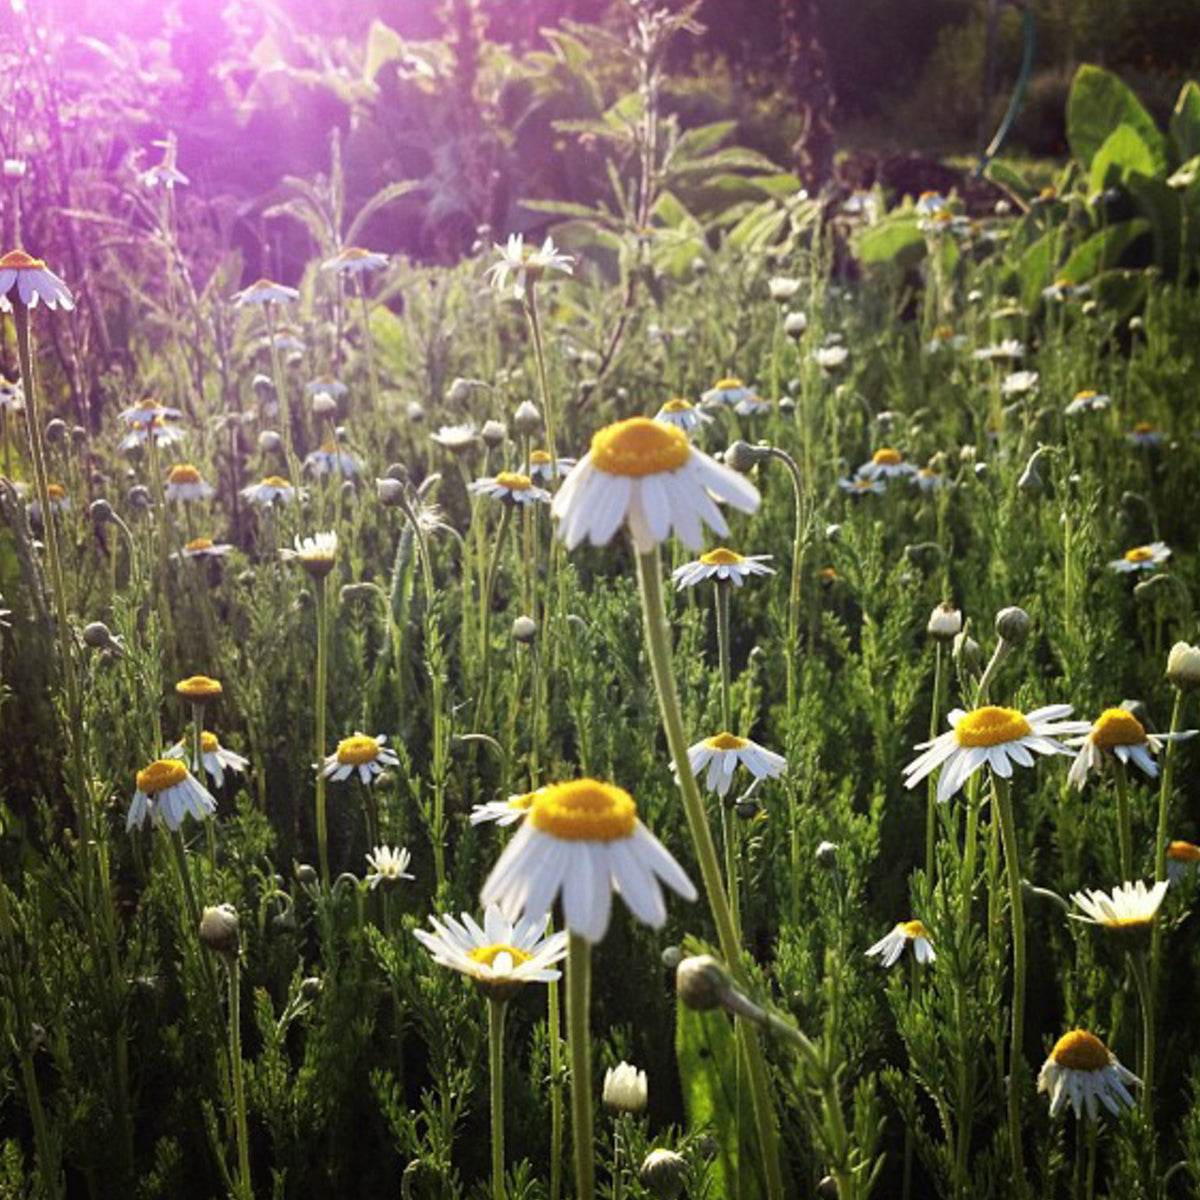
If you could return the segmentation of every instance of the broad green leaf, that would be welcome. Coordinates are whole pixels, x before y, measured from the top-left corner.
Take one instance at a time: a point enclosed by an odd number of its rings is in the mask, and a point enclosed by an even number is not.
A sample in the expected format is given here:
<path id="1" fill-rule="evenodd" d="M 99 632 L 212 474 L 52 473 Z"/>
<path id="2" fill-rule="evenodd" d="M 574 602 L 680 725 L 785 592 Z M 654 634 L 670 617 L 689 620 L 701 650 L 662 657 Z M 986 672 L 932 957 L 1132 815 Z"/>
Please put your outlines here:
<path id="1" fill-rule="evenodd" d="M 1116 266 L 1125 250 L 1135 241 L 1149 232 L 1151 226 L 1147 220 L 1137 218 L 1111 226 L 1092 236 L 1076 248 L 1066 261 L 1060 273 L 1063 278 L 1077 284 L 1088 281 L 1096 274 Z"/>
<path id="2" fill-rule="evenodd" d="M 1144 305 L 1149 285 L 1150 272 L 1121 270 L 1104 272 L 1093 279 L 1093 294 L 1108 317 L 1121 326 Z"/>
<path id="3" fill-rule="evenodd" d="M 1079 68 L 1073 81 L 1067 107 L 1067 136 L 1073 155 L 1087 169 L 1111 133 L 1120 125 L 1127 124 L 1139 135 L 1151 154 L 1156 174 L 1164 174 L 1168 166 L 1165 139 L 1146 110 L 1129 87 L 1115 75 L 1099 67 L 1086 64 Z"/>
<path id="4" fill-rule="evenodd" d="M 712 151 L 736 129 L 736 121 L 723 121 L 709 124 L 685 131 L 679 138 L 674 148 L 672 157 L 682 160 L 689 159 L 706 154 Z"/>
<path id="5" fill-rule="evenodd" d="M 1056 230 L 1043 236 L 1026 249 L 1019 261 L 1017 271 L 1020 288 L 1021 305 L 1030 312 L 1040 303 L 1042 289 L 1052 283 L 1060 236 Z"/>
<path id="6" fill-rule="evenodd" d="M 1169 130 L 1178 160 L 1187 161 L 1200 155 L 1200 85 L 1195 81 L 1189 81 L 1182 87 L 1170 120 Z"/>
<path id="7" fill-rule="evenodd" d="M 519 202 L 522 208 L 554 215 L 595 221 L 610 227 L 614 225 L 613 215 L 597 208 L 575 202 L 546 199 L 523 199 Z"/>
<path id="8" fill-rule="evenodd" d="M 1123 181 L 1129 173 L 1135 172 L 1151 178 L 1157 173 L 1154 158 L 1149 148 L 1133 127 L 1127 124 L 1121 124 L 1107 137 L 1093 158 L 1089 172 L 1089 192 L 1095 194 Z"/>
<path id="9" fill-rule="evenodd" d="M 1037 195 L 1038 189 L 1014 168 L 999 160 L 994 159 L 989 162 L 986 172 L 988 178 L 1021 201 L 1028 201 Z"/>
<path id="10" fill-rule="evenodd" d="M 1181 193 L 1169 187 L 1163 179 L 1146 177 L 1135 173 L 1126 178 L 1126 186 L 1135 198 L 1140 214 L 1149 221 L 1154 241 L 1154 260 L 1169 278 L 1174 276 L 1178 270 L 1182 232 L 1182 214 Z"/>
<path id="11" fill-rule="evenodd" d="M 767 172 L 778 172 L 778 166 L 765 156 L 756 151 L 739 147 L 731 147 L 702 157 L 680 162 L 673 162 L 667 173 L 675 176 L 705 172 L 740 170 Z"/>
<path id="12" fill-rule="evenodd" d="M 917 265 L 927 253 L 926 238 L 919 228 L 916 218 L 910 214 L 884 219 L 861 233 L 855 243 L 855 254 L 863 265 L 893 264 L 905 268 Z"/>

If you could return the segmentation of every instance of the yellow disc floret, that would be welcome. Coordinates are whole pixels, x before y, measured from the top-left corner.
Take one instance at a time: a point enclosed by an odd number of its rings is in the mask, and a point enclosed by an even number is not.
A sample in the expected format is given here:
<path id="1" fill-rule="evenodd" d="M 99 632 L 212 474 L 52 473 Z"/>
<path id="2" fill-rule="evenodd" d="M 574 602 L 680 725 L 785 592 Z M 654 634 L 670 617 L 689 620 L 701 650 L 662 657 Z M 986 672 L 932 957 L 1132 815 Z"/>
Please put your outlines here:
<path id="1" fill-rule="evenodd" d="M 1089 401 L 1095 399 L 1097 393 L 1091 389 L 1086 389 L 1076 393 L 1075 400 L 1080 401 Z"/>
<path id="2" fill-rule="evenodd" d="M 1166 853 L 1167 858 L 1179 863 L 1191 864 L 1200 862 L 1200 846 L 1186 841 L 1176 840 L 1169 843 Z"/>
<path id="3" fill-rule="evenodd" d="M 985 706 L 965 714 L 954 728 L 955 739 L 960 747 L 991 747 L 1029 736 L 1032 732 L 1031 727 L 1023 714 L 1014 709 L 997 706 Z"/>
<path id="4" fill-rule="evenodd" d="M 740 750 L 748 744 L 747 740 L 727 732 L 722 732 L 705 740 L 705 744 L 708 748 L 721 751 Z"/>
<path id="5" fill-rule="evenodd" d="M 928 939 L 929 935 L 927 930 L 922 921 L 915 919 L 897 925 L 896 931 L 902 933 L 907 937 L 911 939 L 920 938 L 924 938 Z"/>
<path id="6" fill-rule="evenodd" d="M 745 561 L 743 556 L 727 548 L 719 547 L 700 555 L 700 561 L 706 565 L 734 565 Z"/>
<path id="7" fill-rule="evenodd" d="M 1093 744 L 1103 749 L 1110 749 L 1117 746 L 1140 745 L 1146 742 L 1146 732 L 1140 721 L 1128 710 L 1121 708 L 1109 708 L 1103 712 L 1093 725 L 1090 737 Z"/>
<path id="8" fill-rule="evenodd" d="M 1051 1057 L 1058 1066 L 1074 1070 L 1093 1072 L 1108 1068 L 1110 1061 L 1110 1053 L 1102 1041 L 1087 1031 L 1076 1029 L 1062 1036 L 1054 1046 Z"/>
<path id="9" fill-rule="evenodd" d="M 872 462 L 876 465 L 896 466 L 902 462 L 902 456 L 900 452 L 890 447 L 882 447 L 873 454 Z"/>
<path id="10" fill-rule="evenodd" d="M 187 771 L 183 762 L 173 759 L 159 759 L 137 772 L 136 781 L 137 790 L 150 796 L 181 783 L 187 776 Z"/>
<path id="11" fill-rule="evenodd" d="M 272 475 L 264 478 L 260 486 L 281 489 L 291 488 L 291 486 L 288 480 L 278 475 Z"/>
<path id="12" fill-rule="evenodd" d="M 592 779 L 550 785 L 534 798 L 528 819 L 537 830 L 563 840 L 607 842 L 631 837 L 636 826 L 637 808 L 634 799 L 621 788 Z"/>
<path id="13" fill-rule="evenodd" d="M 1139 563 L 1147 561 L 1153 558 L 1154 552 L 1152 548 L 1148 546 L 1139 546 L 1126 551 L 1124 557 L 1126 561 L 1133 563 Z"/>
<path id="14" fill-rule="evenodd" d="M 339 764 L 357 766 L 374 761 L 378 758 L 379 746 L 374 738 L 364 735 L 356 735 L 340 740 L 337 749 L 337 760 Z"/>
<path id="15" fill-rule="evenodd" d="M 473 948 L 467 956 L 474 962 L 490 967 L 494 966 L 496 958 L 503 954 L 508 954 L 514 967 L 519 966 L 529 961 L 533 957 L 521 949 L 505 944 L 494 944 L 488 946 Z"/>
<path id="16" fill-rule="evenodd" d="M 24 270 L 39 269 L 44 270 L 46 265 L 44 261 L 30 256 L 27 252 L 18 249 L 9 252 L 0 257 L 0 269 Z"/>
<path id="17" fill-rule="evenodd" d="M 502 471 L 495 476 L 495 484 L 511 491 L 522 491 L 529 490 L 532 486 L 532 481 L 530 477 L 521 473 Z"/>
<path id="18" fill-rule="evenodd" d="M 737 377 L 726 377 L 717 381 L 713 390 L 733 390 L 742 388 L 744 385 L 742 380 Z"/>
<path id="19" fill-rule="evenodd" d="M 202 731 L 201 738 L 201 749 L 203 753 L 214 753 L 220 748 L 219 741 L 216 735 L 209 731 Z"/>
<path id="20" fill-rule="evenodd" d="M 65 490 L 62 485 L 55 483 L 47 483 L 47 492 L 48 496 L 51 501 L 60 501 L 64 499 L 65 495 Z"/>
<path id="21" fill-rule="evenodd" d="M 190 464 L 179 464 L 172 467 L 168 476 L 168 482 L 172 484 L 197 484 L 201 482 L 201 474 L 195 466 Z"/>
<path id="22" fill-rule="evenodd" d="M 1156 428 L 1152 422 L 1142 421 L 1136 423 L 1134 427 L 1135 433 L 1142 434 L 1146 434 L 1154 432 Z"/>
<path id="23" fill-rule="evenodd" d="M 220 682 L 210 677 L 202 675 L 196 675 L 180 681 L 176 685 L 176 693 L 182 698 L 195 702 L 200 702 L 217 698 L 222 694 L 222 686 Z"/>
<path id="24" fill-rule="evenodd" d="M 598 431 L 592 438 L 591 453 L 594 466 L 608 474 L 638 477 L 678 470 L 686 464 L 691 451 L 685 434 L 677 428 L 642 417 L 635 417 L 618 422 Z"/>
<path id="25" fill-rule="evenodd" d="M 674 398 L 667 401 L 663 406 L 663 412 L 675 413 L 691 411 L 693 407 L 690 401 L 682 398 Z"/>
<path id="26" fill-rule="evenodd" d="M 197 552 L 211 549 L 214 543 L 211 538 L 203 537 L 199 537 L 189 541 L 185 545 L 185 550 L 192 552 Z"/>
<path id="27" fill-rule="evenodd" d="M 549 466 L 551 463 L 551 457 L 548 451 L 541 449 L 536 449 L 530 452 L 530 464 L 536 466 Z"/>

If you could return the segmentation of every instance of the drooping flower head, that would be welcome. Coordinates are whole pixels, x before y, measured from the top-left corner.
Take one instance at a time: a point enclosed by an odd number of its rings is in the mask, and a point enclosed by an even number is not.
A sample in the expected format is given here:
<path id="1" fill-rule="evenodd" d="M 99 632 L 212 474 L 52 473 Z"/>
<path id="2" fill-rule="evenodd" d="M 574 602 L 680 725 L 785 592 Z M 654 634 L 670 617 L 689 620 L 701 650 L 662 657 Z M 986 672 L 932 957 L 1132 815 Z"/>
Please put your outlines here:
<path id="1" fill-rule="evenodd" d="M 786 759 L 748 739 L 724 731 L 690 746 L 687 756 L 690 768 L 698 780 L 706 770 L 705 786 L 723 798 L 730 789 L 736 768 L 740 765 L 746 768 L 755 779 L 771 779 L 779 777 L 787 768 Z"/>
<path id="2" fill-rule="evenodd" d="M 1038 1079 L 1038 1091 L 1049 1093 L 1051 1116 L 1056 1116 L 1069 1101 L 1079 1119 L 1086 1105 L 1088 1119 L 1095 1120 L 1098 1115 L 1098 1101 L 1116 1116 L 1136 1105 L 1128 1085 L 1140 1085 L 1140 1079 L 1122 1065 L 1100 1039 L 1085 1030 L 1077 1029 L 1061 1036 L 1041 1069 Z"/>
<path id="3" fill-rule="evenodd" d="M 33 257 L 22 250 L 13 250 L 0 257 L 0 297 L 34 309 L 39 302 L 44 302 L 50 310 L 60 307 L 68 312 L 74 308 L 74 299 L 65 282 L 47 268 L 44 261 Z"/>
<path id="4" fill-rule="evenodd" d="M 214 733 L 204 730 L 201 735 L 201 762 L 196 762 L 192 753 L 193 742 L 190 736 L 182 738 L 165 752 L 164 758 L 180 760 L 190 759 L 191 770 L 196 771 L 204 770 L 217 787 L 222 787 L 226 770 L 242 774 L 249 764 L 246 758 L 222 746 Z"/>
<path id="5" fill-rule="evenodd" d="M 1101 769 L 1105 754 L 1113 756 L 1123 765 L 1132 762 L 1151 778 L 1157 778 L 1159 767 L 1152 756 L 1160 753 L 1166 741 L 1185 740 L 1196 735 L 1196 730 L 1178 731 L 1172 734 L 1149 734 L 1135 715 L 1126 708 L 1107 708 L 1093 724 L 1085 736 L 1068 739 L 1066 745 L 1080 747 L 1069 773 L 1069 782 L 1079 790 L 1085 786 L 1088 775 Z"/>
<path id="6" fill-rule="evenodd" d="M 277 283 L 265 278 L 261 278 L 237 294 L 232 302 L 237 307 L 257 306 L 272 303 L 290 303 L 300 298 L 298 289 Z"/>
<path id="7" fill-rule="evenodd" d="M 338 543 L 336 531 L 323 531 L 311 536 L 302 537 L 296 534 L 293 549 L 286 548 L 280 549 L 280 555 L 284 560 L 298 562 L 313 578 L 323 578 L 331 572 L 336 562 Z"/>
<path id="8" fill-rule="evenodd" d="M 514 472 L 503 471 L 493 477 L 486 477 L 473 481 L 468 488 L 474 494 L 488 496 L 515 505 L 525 505 L 550 502 L 550 493 L 543 488 L 535 486 L 531 476 Z"/>
<path id="9" fill-rule="evenodd" d="M 364 273 L 384 269 L 388 263 L 388 254 L 369 251 L 359 247 L 347 247 L 322 263 L 322 270 L 334 271 L 340 275 L 360 275 Z"/>
<path id="10" fill-rule="evenodd" d="M 180 828 L 188 814 L 200 820 L 216 812 L 216 802 L 209 792 L 190 773 L 182 761 L 172 758 L 154 760 L 136 774 L 136 788 L 127 816 L 126 829 L 141 828 L 149 817 L 172 833 Z"/>
<path id="11" fill-rule="evenodd" d="M 917 962 L 923 964 L 935 961 L 937 957 L 925 925 L 918 919 L 896 924 L 891 931 L 866 951 L 866 956 L 879 956 L 882 966 L 889 968 L 898 961 L 906 949 L 910 948 Z"/>

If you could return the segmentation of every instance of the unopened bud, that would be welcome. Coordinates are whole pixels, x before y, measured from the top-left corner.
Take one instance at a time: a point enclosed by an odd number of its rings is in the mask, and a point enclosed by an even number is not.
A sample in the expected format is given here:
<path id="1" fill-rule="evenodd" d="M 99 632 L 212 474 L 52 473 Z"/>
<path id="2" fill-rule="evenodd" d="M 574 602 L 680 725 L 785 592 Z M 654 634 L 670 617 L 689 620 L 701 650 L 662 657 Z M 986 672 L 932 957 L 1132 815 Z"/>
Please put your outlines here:
<path id="1" fill-rule="evenodd" d="M 312 401 L 312 411 L 314 416 L 320 420 L 330 418 L 337 413 L 337 401 L 330 393 L 320 392 L 315 395 Z"/>
<path id="2" fill-rule="evenodd" d="M 462 378 L 455 378 L 452 382 L 447 394 L 449 401 L 453 404 L 459 406 L 464 405 L 469 401 L 473 387 L 471 382 Z"/>
<path id="3" fill-rule="evenodd" d="M 537 633 L 537 627 L 535 621 L 527 615 L 520 615 L 513 622 L 511 631 L 513 639 L 519 643 L 529 645 L 535 641 Z"/>
<path id="4" fill-rule="evenodd" d="M 927 625 L 927 633 L 936 640 L 945 641 L 952 641 L 962 629 L 962 613 L 948 602 L 943 602 L 934 608 Z"/>
<path id="5" fill-rule="evenodd" d="M 239 950 L 240 938 L 240 921 L 236 910 L 231 904 L 223 904 L 216 906 L 205 906 L 199 927 L 199 939 L 204 946 L 228 959 L 236 958 Z"/>
<path id="6" fill-rule="evenodd" d="M 115 513 L 107 499 L 99 498 L 90 503 L 89 510 L 90 517 L 97 525 L 115 521 Z"/>
<path id="7" fill-rule="evenodd" d="M 529 400 L 525 400 L 517 408 L 513 416 L 513 427 L 520 436 L 531 436 L 542 428 L 542 418 L 537 406 Z"/>
<path id="8" fill-rule="evenodd" d="M 74 425 L 70 431 L 70 437 L 73 444 L 78 448 L 82 448 L 86 443 L 88 439 L 88 431 L 82 425 Z"/>
<path id="9" fill-rule="evenodd" d="M 617 1066 L 606 1071 L 602 1092 L 602 1102 L 609 1111 L 639 1115 L 646 1110 L 648 1098 L 647 1073 L 622 1060 Z"/>
<path id="10" fill-rule="evenodd" d="M 750 821 L 757 817 L 762 808 L 754 798 L 738 800 L 734 806 L 735 815 L 741 820 Z"/>
<path id="11" fill-rule="evenodd" d="M 148 488 L 143 485 L 135 485 L 127 492 L 127 500 L 131 507 L 143 510 L 148 510 L 153 502 Z"/>
<path id="12" fill-rule="evenodd" d="M 303 886 L 310 886 L 316 883 L 318 876 L 314 867 L 306 863 L 299 863 L 294 865 L 294 872 L 296 880 Z"/>
<path id="13" fill-rule="evenodd" d="M 660 1148 L 650 1152 L 643 1162 L 639 1171 L 639 1181 L 656 1200 L 676 1200 L 681 1195 L 686 1181 L 687 1167 L 686 1160 L 678 1153 L 670 1149 Z"/>
<path id="14" fill-rule="evenodd" d="M 404 494 L 404 484 L 393 478 L 376 478 L 377 495 L 381 504 L 387 507 L 396 507 L 401 505 Z"/>
<path id="15" fill-rule="evenodd" d="M 114 636 L 105 623 L 100 621 L 94 621 L 86 625 L 83 631 L 83 639 L 86 645 L 93 649 L 112 652 L 118 658 L 123 655 L 123 648 L 118 638 Z"/>
<path id="16" fill-rule="evenodd" d="M 258 436 L 257 443 L 259 451 L 265 454 L 275 454 L 282 451 L 283 445 L 280 434 L 273 430 L 262 430 Z"/>
<path id="17" fill-rule="evenodd" d="M 752 445 L 742 440 L 737 440 L 726 449 L 724 456 L 724 461 L 726 465 L 739 472 L 745 472 L 769 457 L 769 448 L 765 447 Z"/>
<path id="18" fill-rule="evenodd" d="M 316 1000 L 321 995 L 323 988 L 323 981 L 320 977 L 314 976 L 310 976 L 303 979 L 299 989 L 301 999 L 308 1001 Z"/>
<path id="19" fill-rule="evenodd" d="M 60 418 L 53 418 L 46 424 L 45 435 L 48 442 L 55 443 L 59 443 L 65 441 L 68 435 L 68 428 L 65 422 Z"/>
<path id="20" fill-rule="evenodd" d="M 819 1182 L 817 1186 L 817 1200 L 838 1200 L 839 1192 L 837 1181 L 833 1175 L 827 1173 Z"/>
<path id="21" fill-rule="evenodd" d="M 817 847 L 814 856 L 819 865 L 827 869 L 833 869 L 836 865 L 838 850 L 838 844 L 827 840 L 822 840 Z"/>
<path id="22" fill-rule="evenodd" d="M 406 405 L 406 415 L 409 421 L 413 423 L 420 423 L 424 421 L 426 413 L 423 407 L 419 401 L 413 400 Z"/>
<path id="23" fill-rule="evenodd" d="M 1030 457 L 1018 481 L 1017 487 L 1027 491 L 1038 491 L 1044 487 L 1044 480 L 1042 474 L 1043 464 L 1048 454 L 1047 447 L 1038 447 Z"/>
<path id="24" fill-rule="evenodd" d="M 267 398 L 273 395 L 275 390 L 274 383 L 270 376 L 258 372 L 252 379 L 252 386 L 255 392 L 262 398 Z"/>
<path id="25" fill-rule="evenodd" d="M 502 445 L 507 438 L 507 430 L 503 423 L 493 419 L 485 422 L 481 430 L 481 436 L 485 444 L 491 449 L 496 449 Z"/>
<path id="26" fill-rule="evenodd" d="M 1008 606 L 998 612 L 995 621 L 995 630 L 998 637 L 1013 647 L 1020 646 L 1027 638 L 1031 622 L 1028 613 L 1018 606 Z"/>
<path id="27" fill-rule="evenodd" d="M 728 973 L 722 965 L 709 955 L 684 957 L 676 969 L 676 991 L 683 1003 L 694 1010 L 705 1011 L 723 1006 L 733 989 Z"/>
<path id="28" fill-rule="evenodd" d="M 410 477 L 408 469 L 403 463 L 398 462 L 394 462 L 387 467 L 385 471 L 385 477 L 395 480 L 402 483 L 407 483 Z"/>
<path id="29" fill-rule="evenodd" d="M 973 639 L 965 629 L 955 636 L 952 653 L 955 663 L 963 670 L 970 673 L 976 673 L 982 666 L 982 650 L 978 642 Z"/>
<path id="30" fill-rule="evenodd" d="M 1169 652 L 1166 673 L 1167 678 L 1178 688 L 1190 690 L 1200 687 L 1200 648 L 1181 641 L 1175 644 Z"/>
<path id="31" fill-rule="evenodd" d="M 786 335 L 799 341 L 807 329 L 807 315 L 802 312 L 789 312 L 784 321 L 784 330 Z"/>

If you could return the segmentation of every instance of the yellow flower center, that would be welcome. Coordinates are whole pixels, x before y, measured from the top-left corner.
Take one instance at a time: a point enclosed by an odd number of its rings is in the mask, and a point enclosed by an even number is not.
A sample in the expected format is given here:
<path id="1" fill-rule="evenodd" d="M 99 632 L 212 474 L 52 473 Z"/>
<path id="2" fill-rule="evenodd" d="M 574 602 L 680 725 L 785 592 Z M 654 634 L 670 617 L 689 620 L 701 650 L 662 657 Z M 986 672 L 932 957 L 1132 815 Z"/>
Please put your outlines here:
<path id="1" fill-rule="evenodd" d="M 216 735 L 208 731 L 202 731 L 201 738 L 201 749 L 203 753 L 214 753 L 220 748 L 218 739 Z"/>
<path id="2" fill-rule="evenodd" d="M 745 561 L 741 555 L 727 548 L 720 547 L 700 555 L 700 561 L 706 565 L 732 565 Z"/>
<path id="3" fill-rule="evenodd" d="M 919 938 L 924 938 L 928 939 L 929 935 L 927 930 L 922 921 L 915 919 L 897 925 L 896 929 L 907 937 L 912 939 Z"/>
<path id="4" fill-rule="evenodd" d="M 1065 278 L 1060 278 L 1055 280 L 1055 287 L 1062 289 L 1069 290 L 1074 288 L 1073 282 Z"/>
<path id="5" fill-rule="evenodd" d="M 54 483 L 47 484 L 47 494 L 51 500 L 62 500 L 65 495 L 65 491 L 62 485 Z"/>
<path id="6" fill-rule="evenodd" d="M 272 475 L 263 479 L 260 486 L 274 488 L 290 488 L 290 484 L 288 480 L 278 475 Z"/>
<path id="7" fill-rule="evenodd" d="M 320 452 L 326 454 L 334 454 L 336 451 L 336 444 L 332 441 L 327 440 L 321 443 L 320 448 Z"/>
<path id="8" fill-rule="evenodd" d="M 1134 427 L 1135 433 L 1143 434 L 1150 433 L 1155 431 L 1155 427 L 1154 423 L 1142 421 L 1144 422 L 1137 422 Z"/>
<path id="9" fill-rule="evenodd" d="M 1051 200 L 1056 198 L 1058 194 L 1056 188 L 1052 185 L 1046 185 L 1039 193 L 1038 198 L 1042 200 Z"/>
<path id="10" fill-rule="evenodd" d="M 201 476 L 199 471 L 195 466 L 188 464 L 182 464 L 171 467 L 167 481 L 172 484 L 197 484 L 201 482 Z"/>
<path id="11" fill-rule="evenodd" d="M 921 468 L 918 472 L 918 477 L 925 479 L 934 479 L 939 478 L 938 472 L 935 471 L 929 468 Z"/>
<path id="12" fill-rule="evenodd" d="M 520 473 L 503 471 L 496 475 L 495 482 L 498 486 L 514 491 L 524 491 L 532 488 L 532 481 L 530 477 Z"/>
<path id="13" fill-rule="evenodd" d="M 181 681 L 176 684 L 176 694 L 183 698 L 194 701 L 200 701 L 219 697 L 222 693 L 222 686 L 220 682 L 210 677 L 197 675 Z"/>
<path id="14" fill-rule="evenodd" d="M 357 766 L 377 760 L 379 751 L 379 745 L 373 737 L 362 735 L 356 735 L 339 741 L 337 749 L 337 760 L 340 764 Z"/>
<path id="15" fill-rule="evenodd" d="M 262 277 L 253 284 L 249 290 L 272 289 L 278 288 L 280 285 L 268 278 Z"/>
<path id="16" fill-rule="evenodd" d="M 519 966 L 529 961 L 533 957 L 526 952 L 515 947 L 505 944 L 495 944 L 476 948 L 468 952 L 468 957 L 474 962 L 493 967 L 497 957 L 502 954 L 508 954 L 511 958 L 513 967 Z"/>
<path id="17" fill-rule="evenodd" d="M 1130 712 L 1121 708 L 1109 708 L 1103 712 L 1093 725 L 1090 737 L 1093 744 L 1103 749 L 1110 749 L 1116 746 L 1140 745 L 1146 742 L 1146 732 L 1139 720 Z"/>
<path id="18" fill-rule="evenodd" d="M 875 452 L 872 460 L 875 465 L 885 465 L 892 466 L 899 465 L 902 461 L 902 456 L 899 451 L 888 447 L 884 447 Z"/>
<path id="19" fill-rule="evenodd" d="M 853 487 L 860 490 L 867 490 L 873 488 L 873 481 L 866 478 L 853 480 Z"/>
<path id="20" fill-rule="evenodd" d="M 837 576 L 836 569 L 830 566 L 818 569 L 818 579 L 824 583 L 831 583 L 836 581 Z"/>
<path id="21" fill-rule="evenodd" d="M 349 261 L 358 260 L 370 256 L 371 252 L 359 247 L 348 247 L 340 253 L 339 258 L 345 261 Z"/>
<path id="22" fill-rule="evenodd" d="M 34 258 L 24 251 L 17 249 L 9 252 L 0 257 L 0 269 L 28 270 L 33 269 L 45 269 L 45 262 L 40 259 Z"/>
<path id="23" fill-rule="evenodd" d="M 185 550 L 192 552 L 196 552 L 211 549 L 214 543 L 211 538 L 203 537 L 198 537 L 186 543 Z"/>
<path id="24" fill-rule="evenodd" d="M 737 377 L 727 377 L 718 380 L 715 386 L 715 390 L 731 390 L 743 387 L 743 381 Z"/>
<path id="25" fill-rule="evenodd" d="M 521 811 L 527 811 L 532 805 L 539 792 L 532 792 L 509 797 L 507 803 L 509 807 Z"/>
<path id="26" fill-rule="evenodd" d="M 997 706 L 985 706 L 965 714 L 953 729 L 958 746 L 967 747 L 990 747 L 1017 740 L 1030 735 L 1032 730 L 1024 715 L 1015 709 Z"/>
<path id="27" fill-rule="evenodd" d="M 535 829 L 562 840 L 605 842 L 631 837 L 636 824 L 638 807 L 632 797 L 621 788 L 592 779 L 550 785 L 533 799 L 528 819 Z"/>
<path id="28" fill-rule="evenodd" d="M 551 462 L 551 457 L 548 451 L 536 449 L 530 452 L 530 463 L 535 466 L 548 466 Z"/>
<path id="29" fill-rule="evenodd" d="M 1170 842 L 1166 852 L 1167 857 L 1174 861 L 1182 863 L 1195 863 L 1200 862 L 1200 846 L 1186 841 L 1175 840 Z"/>
<path id="30" fill-rule="evenodd" d="M 609 474 L 637 477 L 679 470 L 688 460 L 690 449 L 686 436 L 677 428 L 642 417 L 634 417 L 608 426 L 594 434 L 591 444 L 592 459 L 597 468 Z"/>
<path id="31" fill-rule="evenodd" d="M 137 790 L 149 796 L 180 783 L 187 777 L 187 771 L 183 762 L 173 759 L 160 759 L 153 762 L 138 772 L 136 778 Z"/>
<path id="32" fill-rule="evenodd" d="M 693 406 L 689 400 L 680 398 L 675 398 L 667 401 L 663 406 L 663 412 L 675 413 L 691 411 Z"/>
<path id="33" fill-rule="evenodd" d="M 723 751 L 738 750 L 743 748 L 748 744 L 747 740 L 727 732 L 722 732 L 705 740 L 705 744 L 708 748 Z"/>
<path id="34" fill-rule="evenodd" d="M 1076 1029 L 1066 1034 L 1057 1041 L 1050 1056 L 1058 1066 L 1074 1070 L 1093 1072 L 1105 1069 L 1109 1064 L 1109 1051 L 1102 1041 L 1087 1031 Z"/>
<path id="35" fill-rule="evenodd" d="M 1124 556 L 1125 560 L 1129 562 L 1136 563 L 1144 562 L 1153 558 L 1154 554 L 1153 549 L 1148 546 L 1139 546 L 1131 549 L 1126 552 Z"/>
<path id="36" fill-rule="evenodd" d="M 1075 398 L 1078 401 L 1089 401 L 1095 398 L 1097 394 L 1094 390 L 1086 389 L 1076 393 Z"/>
<path id="37" fill-rule="evenodd" d="M 954 331 L 952 327 L 948 326 L 941 326 L 934 330 L 933 338 L 937 340 L 948 340 L 954 338 Z"/>

